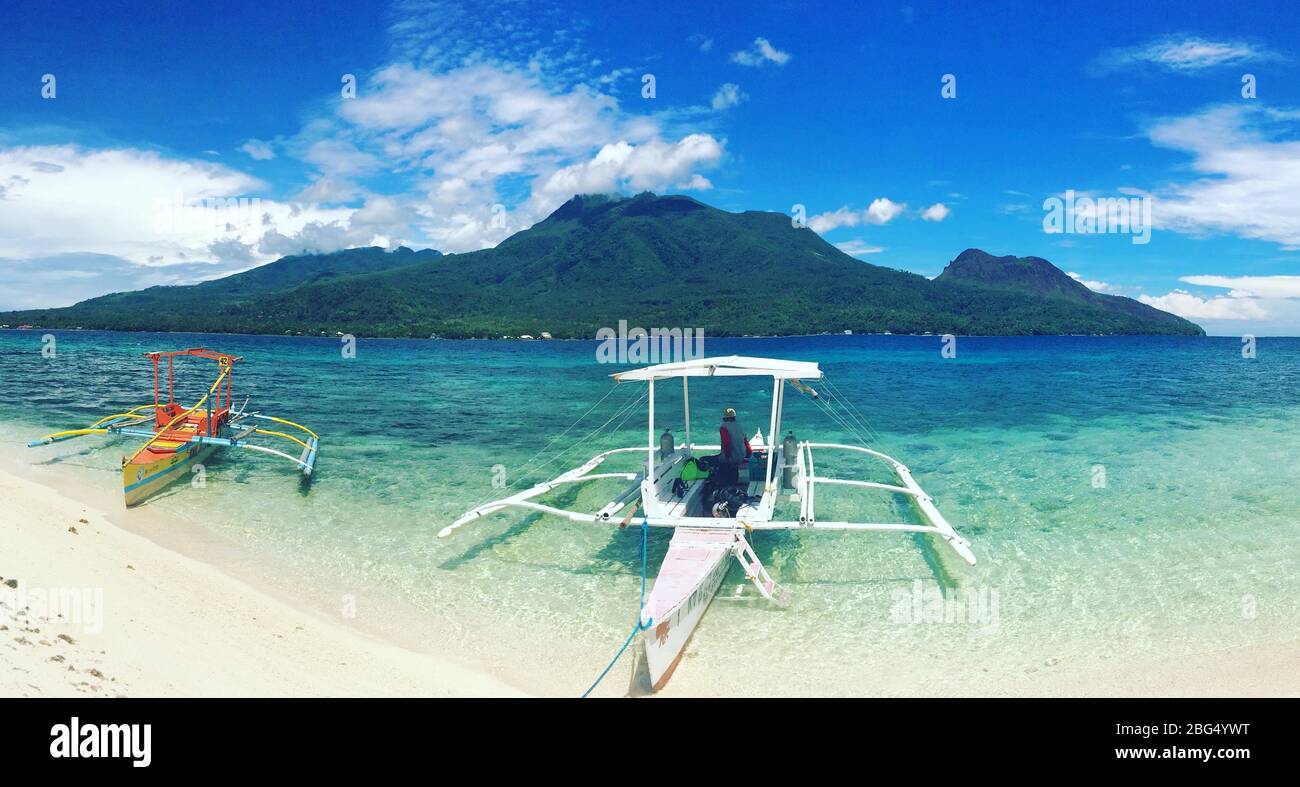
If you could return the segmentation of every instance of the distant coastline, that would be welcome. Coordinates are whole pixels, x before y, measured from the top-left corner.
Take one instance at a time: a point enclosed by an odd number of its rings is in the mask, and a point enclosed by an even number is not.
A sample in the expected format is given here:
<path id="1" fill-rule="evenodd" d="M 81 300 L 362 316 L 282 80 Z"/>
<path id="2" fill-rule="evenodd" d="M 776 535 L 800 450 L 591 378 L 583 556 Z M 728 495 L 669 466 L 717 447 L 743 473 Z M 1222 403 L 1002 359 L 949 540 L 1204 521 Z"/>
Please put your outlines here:
<path id="1" fill-rule="evenodd" d="M 713 337 L 790 336 L 836 333 L 966 335 L 1202 335 L 1201 326 L 1134 299 L 1093 291 L 1042 257 L 992 254 L 972 247 L 957 254 L 934 279 L 853 259 L 810 229 L 792 226 L 788 215 L 762 211 L 726 212 L 685 196 L 644 193 L 631 197 L 578 194 L 543 220 L 488 249 L 450 256 L 435 251 L 365 247 L 327 253 L 293 255 L 217 280 L 104 295 L 61 308 L 2 312 L 0 324 L 114 330 L 200 331 L 260 335 L 487 338 L 553 335 L 558 338 L 587 338 L 627 320 L 651 328 L 701 331 Z"/>
<path id="2" fill-rule="evenodd" d="M 790 339 L 794 338 L 864 336 L 877 337 L 942 338 L 945 334 L 962 338 L 1023 338 L 1046 337 L 1109 338 L 1133 337 L 1235 338 L 1236 334 L 1206 334 L 1062 333 L 999 334 L 963 333 L 853 332 L 826 331 L 822 332 L 760 335 L 750 334 L 711 334 L 707 337 L 731 340 L 744 339 Z M 73 328 L 50 326 L 32 326 L 28 328 L 0 328 L 0 332 L 93 332 L 135 334 L 202 335 L 327 340 L 338 340 L 338 335 L 317 334 L 253 333 L 198 330 L 87 328 Z M 376 340 L 491 342 L 502 341 L 539 343 L 540 342 L 585 342 L 598 343 L 602 340 L 594 337 L 554 336 L 549 338 L 509 336 L 492 337 L 470 336 L 417 336 L 369 335 L 362 333 L 349 333 L 357 339 Z M 1256 338 L 1295 338 L 1287 335 L 1261 335 Z"/>

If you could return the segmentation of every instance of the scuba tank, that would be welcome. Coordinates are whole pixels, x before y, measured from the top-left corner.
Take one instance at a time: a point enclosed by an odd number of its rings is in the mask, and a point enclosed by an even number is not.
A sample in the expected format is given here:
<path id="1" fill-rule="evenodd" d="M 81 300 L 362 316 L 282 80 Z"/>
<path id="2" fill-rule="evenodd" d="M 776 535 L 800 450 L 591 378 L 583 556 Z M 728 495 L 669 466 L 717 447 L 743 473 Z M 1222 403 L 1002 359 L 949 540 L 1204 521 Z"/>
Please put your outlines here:
<path id="1" fill-rule="evenodd" d="M 673 453 L 675 449 L 674 439 L 669 429 L 665 429 L 660 438 L 660 458 L 664 459 Z"/>
<path id="2" fill-rule="evenodd" d="M 782 441 L 782 486 L 786 489 L 795 489 L 795 475 L 797 471 L 796 459 L 798 450 L 798 443 L 791 429 Z"/>

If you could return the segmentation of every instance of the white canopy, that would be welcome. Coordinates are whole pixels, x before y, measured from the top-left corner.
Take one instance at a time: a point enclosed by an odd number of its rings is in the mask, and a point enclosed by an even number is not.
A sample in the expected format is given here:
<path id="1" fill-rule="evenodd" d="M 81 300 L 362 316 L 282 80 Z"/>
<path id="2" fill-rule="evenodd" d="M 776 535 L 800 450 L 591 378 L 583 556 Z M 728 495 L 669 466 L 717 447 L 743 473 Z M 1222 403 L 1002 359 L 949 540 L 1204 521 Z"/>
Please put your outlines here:
<path id="1" fill-rule="evenodd" d="M 822 375 L 817 363 L 739 356 L 703 358 L 680 362 L 655 365 L 610 375 L 617 381 L 645 381 L 687 377 L 734 376 L 770 376 L 777 379 L 820 379 Z"/>

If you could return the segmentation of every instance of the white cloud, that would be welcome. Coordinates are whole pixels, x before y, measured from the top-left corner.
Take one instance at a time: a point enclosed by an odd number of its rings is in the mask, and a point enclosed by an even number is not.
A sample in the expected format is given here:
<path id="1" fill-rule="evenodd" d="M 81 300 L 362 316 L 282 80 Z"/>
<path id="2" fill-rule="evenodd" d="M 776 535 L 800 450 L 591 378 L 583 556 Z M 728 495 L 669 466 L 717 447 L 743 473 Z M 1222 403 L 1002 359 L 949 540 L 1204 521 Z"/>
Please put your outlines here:
<path id="1" fill-rule="evenodd" d="M 854 210 L 844 206 L 836 210 L 815 215 L 809 219 L 808 226 L 820 235 L 837 228 L 857 226 L 861 224 L 869 224 L 884 225 L 903 213 L 907 204 L 894 202 L 886 198 L 877 198 L 864 210 Z"/>
<path id="2" fill-rule="evenodd" d="M 1105 51 L 1092 65 L 1092 71 L 1097 74 L 1107 74 L 1125 70 L 1137 66 L 1153 66 L 1174 72 L 1187 73 L 1213 67 L 1279 59 L 1278 55 L 1270 50 L 1242 41 L 1212 40 L 1190 35 L 1166 36 L 1141 45 Z"/>
<path id="3" fill-rule="evenodd" d="M 549 87 L 540 75 L 497 65 L 480 64 L 443 73 L 428 72 L 404 65 L 387 66 L 369 79 L 367 93 L 342 105 L 339 116 L 305 128 L 297 145 L 315 154 L 322 139 L 337 146 L 322 164 L 373 166 L 356 155 L 373 155 L 384 167 L 409 176 L 424 205 L 416 224 L 436 248 L 454 252 L 488 247 L 539 220 L 576 193 L 683 188 L 702 190 L 712 187 L 702 170 L 717 166 L 723 158 L 723 144 L 708 133 L 686 133 L 675 139 L 666 135 L 656 118 L 626 113 L 613 98 L 581 85 L 570 88 Z M 349 184 L 346 176 L 331 184 L 326 193 Z M 509 211 L 493 213 L 493 205 L 509 203 Z M 321 181 L 332 178 L 330 172 L 322 172 Z"/>
<path id="4" fill-rule="evenodd" d="M 922 211 L 921 218 L 927 221 L 941 222 L 949 216 L 951 212 L 949 208 L 942 203 L 935 203 Z"/>
<path id="5" fill-rule="evenodd" d="M 1067 275 L 1087 287 L 1087 288 L 1096 292 L 1108 294 L 1121 294 L 1122 288 L 1103 281 L 1091 280 L 1086 279 L 1076 272 L 1067 272 Z"/>
<path id="6" fill-rule="evenodd" d="M 327 139 L 313 142 L 302 158 L 316 166 L 328 177 L 352 177 L 372 175 L 382 170 L 382 163 L 375 156 L 361 151 L 349 141 L 340 139 Z"/>
<path id="7" fill-rule="evenodd" d="M 884 225 L 903 213 L 906 208 L 906 204 L 894 202 L 886 198 L 876 198 L 865 211 L 864 218 L 868 223 Z"/>
<path id="8" fill-rule="evenodd" d="M 0 310 L 59 307 L 68 305 L 109 292 L 141 289 L 152 286 L 186 284 L 227 275 L 249 267 L 246 263 L 193 262 L 168 265 L 140 265 L 111 255 L 93 254 L 56 254 L 20 259 L 0 259 Z"/>
<path id="9" fill-rule="evenodd" d="M 685 190 L 693 190 L 700 191 L 709 190 L 713 188 L 711 181 L 703 176 L 698 174 L 692 174 L 689 180 L 679 184 L 675 187 Z"/>
<path id="10" fill-rule="evenodd" d="M 722 146 L 708 134 L 692 134 L 673 144 L 655 139 L 637 146 L 622 141 L 604 146 L 592 159 L 571 165 L 553 173 L 534 194 L 543 210 L 548 210 L 576 194 L 609 192 L 621 189 L 646 190 L 667 183 L 690 182 L 691 171 L 700 165 L 713 163 L 722 157 Z M 707 186 L 708 181 L 701 178 L 693 187 Z"/>
<path id="11" fill-rule="evenodd" d="M 706 53 L 712 50 L 714 43 L 714 39 L 705 35 L 696 33 L 688 37 L 689 42 L 697 46 L 700 52 Z"/>
<path id="12" fill-rule="evenodd" d="M 1163 296 L 1138 296 L 1142 302 L 1202 322 L 1208 332 L 1229 335 L 1248 333 L 1271 335 L 1300 335 L 1300 276 L 1285 275 L 1265 276 L 1190 275 L 1179 280 L 1191 285 L 1226 290 L 1227 294 L 1202 297 L 1178 288 Z"/>
<path id="13" fill-rule="evenodd" d="M 1287 275 L 1267 276 L 1236 276 L 1195 275 L 1183 277 L 1179 280 L 1193 285 L 1229 289 L 1229 297 L 1240 298 L 1277 298 L 1300 299 L 1300 276 Z"/>
<path id="14" fill-rule="evenodd" d="M 237 149 L 245 153 L 255 160 L 269 160 L 275 158 L 275 153 L 270 143 L 252 137 Z"/>
<path id="15" fill-rule="evenodd" d="M 627 110 L 603 87 L 632 69 L 611 67 L 589 53 L 564 9 L 536 10 L 546 24 L 518 25 L 528 3 L 502 0 L 514 10 L 412 0 L 396 0 L 389 31 L 394 64 L 360 76 L 357 99 L 331 102 L 293 134 L 245 141 L 238 149 L 258 162 L 277 156 L 307 163 L 311 174 L 290 203 L 268 197 L 269 185 L 235 168 L 132 149 L 96 150 L 65 146 L 0 149 L 0 260 L 33 260 L 92 251 L 141 268 L 169 268 L 182 278 L 200 275 L 186 266 L 216 262 L 220 272 L 265 262 L 284 253 L 400 243 L 454 252 L 488 247 L 539 220 L 576 192 L 713 188 L 707 174 L 725 159 L 724 142 L 691 124 L 712 122 L 708 105 L 687 113 L 657 113 L 634 101 Z M 257 209 L 232 217 L 186 206 L 196 200 L 262 196 Z M 717 99 L 728 106 L 745 99 L 737 87 L 724 85 Z M 759 48 L 778 60 L 788 55 Z"/>
<path id="16" fill-rule="evenodd" d="M 833 244 L 839 249 L 850 256 L 860 258 L 866 255 L 880 253 L 885 251 L 884 247 L 871 245 L 860 239 L 854 239 L 849 241 Z"/>
<path id="17" fill-rule="evenodd" d="M 712 99 L 712 108 L 715 110 L 723 110 L 737 105 L 748 98 L 742 91 L 737 84 L 731 83 L 724 83 L 717 90 Z"/>
<path id="18" fill-rule="evenodd" d="M 1165 295 L 1157 296 L 1140 295 L 1138 299 L 1143 303 L 1191 320 L 1205 319 L 1212 320 L 1259 320 L 1267 318 L 1270 314 L 1258 303 L 1252 299 L 1221 296 L 1207 299 L 1196 296 L 1185 290 L 1176 289 Z"/>
<path id="19" fill-rule="evenodd" d="M 862 222 L 861 211 L 850 210 L 846 205 L 834 211 L 822 213 L 811 217 L 808 222 L 808 226 L 815 232 L 822 234 L 842 226 L 856 226 Z"/>
<path id="20" fill-rule="evenodd" d="M 1289 111 L 1237 106 L 1216 106 L 1190 116 L 1158 121 L 1147 130 L 1147 136 L 1157 146 L 1184 151 L 1193 157 L 1191 168 L 1202 178 L 1156 190 L 1152 216 L 1157 227 L 1191 234 L 1230 233 L 1246 238 L 1276 242 L 1288 248 L 1300 248 L 1300 210 L 1296 210 L 1295 195 L 1300 193 L 1300 142 L 1295 138 L 1300 129 L 1300 116 Z"/>
<path id="21" fill-rule="evenodd" d="M 791 59 L 791 55 L 787 52 L 776 49 L 766 38 L 758 37 L 754 41 L 750 48 L 732 53 L 731 58 L 732 62 L 742 65 L 754 67 L 764 66 L 770 63 L 778 65 L 784 65 Z"/>
<path id="22" fill-rule="evenodd" d="M 425 71 L 446 72 L 474 65 L 509 66 L 543 77 L 550 85 L 568 88 L 582 83 L 593 87 L 601 82 L 600 57 L 592 53 L 584 38 L 583 31 L 591 23 L 566 3 L 540 3 L 535 0 L 494 0 L 490 2 L 465 2 L 461 0 L 391 0 L 382 16 L 392 20 L 388 32 L 393 62 L 406 63 Z"/>
<path id="23" fill-rule="evenodd" d="M 0 216 L 0 257 L 6 260 L 12 275 L 25 274 L 28 282 L 23 305 L 34 306 L 60 302 L 73 292 L 85 297 L 139 285 L 186 283 L 226 274 L 272 260 L 286 251 L 325 250 L 372 244 L 378 238 L 399 238 L 410 234 L 398 221 L 387 225 L 375 220 L 375 207 L 325 209 L 311 204 L 290 204 L 259 196 L 267 184 L 242 172 L 206 161 L 169 158 L 152 151 L 129 149 L 91 150 L 72 145 L 0 148 L 0 183 L 8 183 Z M 59 261 L 74 258 L 91 260 L 98 269 L 114 272 L 113 280 L 92 279 L 100 291 L 87 291 L 88 281 L 72 287 L 67 279 L 77 275 Z M 319 241 L 327 234 L 334 244 Z"/>

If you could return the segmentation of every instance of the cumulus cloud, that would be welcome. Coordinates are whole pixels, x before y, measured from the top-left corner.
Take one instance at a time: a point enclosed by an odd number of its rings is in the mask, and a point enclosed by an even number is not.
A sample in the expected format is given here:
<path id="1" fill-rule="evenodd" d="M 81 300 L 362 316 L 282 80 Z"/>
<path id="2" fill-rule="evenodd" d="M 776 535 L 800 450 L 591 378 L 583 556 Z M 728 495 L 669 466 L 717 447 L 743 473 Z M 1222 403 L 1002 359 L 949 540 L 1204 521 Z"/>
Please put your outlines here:
<path id="1" fill-rule="evenodd" d="M 1300 330 L 1300 275 L 1251 276 L 1191 275 L 1179 278 L 1181 282 L 1195 286 L 1226 290 L 1227 294 L 1218 294 L 1207 297 L 1194 294 L 1184 289 L 1176 289 L 1162 296 L 1138 296 L 1142 302 L 1187 318 L 1201 320 L 1210 333 L 1234 334 L 1244 332 L 1296 335 Z"/>
<path id="2" fill-rule="evenodd" d="M 791 55 L 776 48 L 765 37 L 757 37 L 749 48 L 733 52 L 731 56 L 732 62 L 742 65 L 753 67 L 759 67 L 769 64 L 784 65 L 791 59 Z"/>
<path id="3" fill-rule="evenodd" d="M 724 83 L 717 90 L 712 99 L 712 108 L 715 110 L 723 110 L 737 105 L 748 98 L 740 89 L 738 85 L 733 83 Z"/>
<path id="4" fill-rule="evenodd" d="M 638 191 L 654 188 L 657 184 L 689 182 L 692 169 L 715 162 L 722 156 L 722 146 L 709 134 L 692 134 L 675 143 L 652 140 L 638 146 L 622 141 L 604 146 L 592 159 L 571 165 L 554 172 L 534 194 L 545 210 L 578 193 L 599 193 L 627 189 Z M 707 184 L 706 180 L 700 179 L 695 186 Z"/>
<path id="5" fill-rule="evenodd" d="M 1240 298 L 1277 298 L 1300 299 L 1300 276 L 1288 275 L 1264 276 L 1238 276 L 1195 275 L 1182 277 L 1180 281 L 1199 286 L 1230 289 L 1229 297 Z"/>
<path id="6" fill-rule="evenodd" d="M 1143 303 L 1191 320 L 1203 319 L 1218 320 L 1260 320 L 1268 317 L 1268 311 L 1252 299 L 1225 297 L 1202 298 L 1182 289 L 1176 289 L 1165 295 L 1157 296 L 1140 295 L 1139 300 Z"/>
<path id="7" fill-rule="evenodd" d="M 372 164 L 356 157 L 371 154 L 386 166 L 407 173 L 425 204 L 416 221 L 421 232 L 443 251 L 464 251 L 487 247 L 534 223 L 576 193 L 678 188 L 707 189 L 711 185 L 703 171 L 718 165 L 723 157 L 723 143 L 708 133 L 686 133 L 677 138 L 667 134 L 655 118 L 623 112 L 615 99 L 582 85 L 563 89 L 548 84 L 537 74 L 494 64 L 479 64 L 439 74 L 407 65 L 388 66 L 370 78 L 367 93 L 343 104 L 335 123 L 306 128 L 297 144 L 319 154 L 317 135 L 334 145 L 327 160 L 366 167 Z M 351 184 L 355 173 L 322 167 L 322 180 L 332 189 Z M 505 212 L 493 207 L 508 201 L 512 203 Z M 515 194 L 507 201 L 505 187 Z"/>
<path id="8" fill-rule="evenodd" d="M 1263 47 L 1241 41 L 1216 40 L 1185 34 L 1164 37 L 1132 47 L 1111 49 L 1101 54 L 1091 65 L 1092 72 L 1099 75 L 1114 73 L 1135 67 L 1154 67 L 1177 73 L 1188 73 L 1218 66 L 1234 66 L 1246 63 L 1279 59 L 1279 55 Z"/>
<path id="9" fill-rule="evenodd" d="M 0 217 L 0 258 L 28 262 L 21 268 L 30 274 L 42 269 L 42 261 L 80 255 L 148 268 L 171 268 L 173 272 L 154 276 L 123 276 L 124 281 L 175 283 L 175 277 L 191 280 L 209 272 L 218 275 L 271 260 L 285 249 L 319 248 L 330 251 L 346 245 L 368 245 L 378 237 L 399 237 L 408 233 L 398 225 L 382 226 L 371 218 L 372 209 L 368 203 L 359 208 L 322 208 L 316 205 L 285 203 L 259 196 L 268 186 L 252 176 L 215 163 L 165 157 L 155 152 L 128 148 L 93 150 L 71 145 L 0 148 L 0 182 L 11 182 Z M 333 232 L 341 244 L 327 249 L 312 239 L 324 231 Z M 64 269 L 49 266 L 50 273 Z"/>
<path id="10" fill-rule="evenodd" d="M 860 239 L 856 239 L 834 244 L 839 249 L 850 256 L 860 258 L 870 254 L 874 254 L 884 252 L 886 248 L 878 246 L 871 245 Z"/>
<path id="11" fill-rule="evenodd" d="M 922 210 L 921 217 L 924 221 L 941 222 L 949 216 L 951 212 L 949 208 L 943 203 L 936 203 Z"/>
<path id="12" fill-rule="evenodd" d="M 900 215 L 906 210 L 906 204 L 896 202 L 884 197 L 873 200 L 865 210 L 855 210 L 845 206 L 833 211 L 823 213 L 810 217 L 808 224 L 818 235 L 840 227 L 850 227 L 862 224 L 884 225 Z"/>
<path id="13" fill-rule="evenodd" d="M 275 153 L 270 143 L 254 138 L 247 141 L 237 149 L 247 154 L 254 160 L 269 160 L 275 158 Z"/>
<path id="14" fill-rule="evenodd" d="M 867 223 L 883 225 L 900 215 L 906 210 L 906 204 L 894 202 L 886 198 L 876 198 L 869 206 L 864 214 L 864 219 Z"/>
<path id="15" fill-rule="evenodd" d="M 1067 272 L 1067 275 L 1087 287 L 1087 288 L 1096 292 L 1108 294 L 1121 294 L 1122 288 L 1103 281 L 1086 279 L 1076 272 Z"/>

